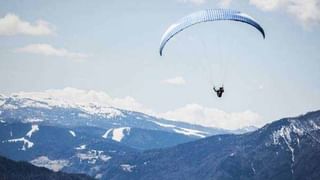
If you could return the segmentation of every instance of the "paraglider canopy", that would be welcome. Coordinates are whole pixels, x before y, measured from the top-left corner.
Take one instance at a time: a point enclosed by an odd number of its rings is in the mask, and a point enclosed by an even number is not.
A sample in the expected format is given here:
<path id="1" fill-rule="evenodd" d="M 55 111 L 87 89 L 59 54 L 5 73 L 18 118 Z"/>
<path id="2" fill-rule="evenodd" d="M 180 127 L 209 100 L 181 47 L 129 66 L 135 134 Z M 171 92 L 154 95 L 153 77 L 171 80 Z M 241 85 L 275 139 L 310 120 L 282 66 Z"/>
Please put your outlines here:
<path id="1" fill-rule="evenodd" d="M 255 28 L 262 34 L 263 38 L 265 38 L 265 33 L 262 27 L 250 16 L 244 13 L 235 10 L 225 9 L 206 9 L 208 10 L 204 10 L 196 12 L 184 17 L 175 23 L 170 26 L 163 35 L 161 39 L 160 46 L 160 56 L 162 56 L 164 47 L 169 40 L 177 34 L 187 28 L 196 24 L 202 23 L 205 22 L 210 22 L 222 20 L 238 21 L 239 22 L 245 23 L 254 27 Z"/>

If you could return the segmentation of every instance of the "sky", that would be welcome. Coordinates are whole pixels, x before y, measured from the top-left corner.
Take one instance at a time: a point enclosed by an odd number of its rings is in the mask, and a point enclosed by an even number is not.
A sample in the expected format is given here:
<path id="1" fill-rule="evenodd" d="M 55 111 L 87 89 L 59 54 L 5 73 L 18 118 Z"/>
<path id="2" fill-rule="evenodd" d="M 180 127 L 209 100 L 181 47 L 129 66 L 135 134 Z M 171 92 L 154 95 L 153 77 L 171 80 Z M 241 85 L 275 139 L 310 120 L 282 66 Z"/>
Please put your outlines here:
<path id="1" fill-rule="evenodd" d="M 140 111 L 170 119 L 223 128 L 234 129 L 250 125 L 260 126 L 283 117 L 299 115 L 311 111 L 320 109 L 320 28 L 320 0 L 244 0 L 240 1 L 228 0 L 163 0 L 159 1 L 135 0 L 128 1 L 120 0 L 94 0 L 89 2 L 84 0 L 54 1 L 32 0 L 0 0 L 0 93 L 7 95 L 19 92 L 55 92 L 77 94 L 89 101 L 97 101 L 100 96 L 111 105 L 132 110 Z M 217 22 L 200 24 L 180 33 L 168 43 L 164 50 L 164 56 L 159 57 L 159 44 L 162 35 L 169 26 L 182 17 L 196 11 L 211 8 L 229 8 L 239 10 L 252 16 L 259 22 L 266 32 L 266 40 L 262 38 L 258 31 L 247 25 L 235 22 Z M 220 86 L 223 82 L 225 89 L 225 95 L 220 100 L 212 91 L 212 85 Z"/>

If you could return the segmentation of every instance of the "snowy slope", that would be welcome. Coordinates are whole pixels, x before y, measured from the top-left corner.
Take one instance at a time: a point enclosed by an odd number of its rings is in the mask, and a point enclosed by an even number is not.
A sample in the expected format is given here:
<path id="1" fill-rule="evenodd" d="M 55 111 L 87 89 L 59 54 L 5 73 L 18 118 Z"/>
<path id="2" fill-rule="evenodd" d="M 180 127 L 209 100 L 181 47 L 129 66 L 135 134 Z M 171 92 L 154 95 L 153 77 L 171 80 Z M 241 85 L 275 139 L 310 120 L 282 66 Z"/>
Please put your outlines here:
<path id="1" fill-rule="evenodd" d="M 130 127 L 122 127 L 120 128 L 112 128 L 106 131 L 107 132 L 102 135 L 103 138 L 109 138 L 115 141 L 121 142 L 122 140 L 125 136 L 130 134 Z"/>
<path id="2" fill-rule="evenodd" d="M 20 150 L 25 151 L 28 149 L 32 148 L 34 145 L 34 144 L 31 140 L 31 136 L 38 131 L 39 131 L 39 129 L 38 125 L 31 125 L 31 129 L 22 137 L 6 139 L 7 140 L 2 140 L 2 143 L 21 143 L 22 141 L 22 148 L 21 146 Z M 10 136 L 12 136 L 12 131 L 10 131 Z M 2 136 L 1 140 L 3 138 Z"/>

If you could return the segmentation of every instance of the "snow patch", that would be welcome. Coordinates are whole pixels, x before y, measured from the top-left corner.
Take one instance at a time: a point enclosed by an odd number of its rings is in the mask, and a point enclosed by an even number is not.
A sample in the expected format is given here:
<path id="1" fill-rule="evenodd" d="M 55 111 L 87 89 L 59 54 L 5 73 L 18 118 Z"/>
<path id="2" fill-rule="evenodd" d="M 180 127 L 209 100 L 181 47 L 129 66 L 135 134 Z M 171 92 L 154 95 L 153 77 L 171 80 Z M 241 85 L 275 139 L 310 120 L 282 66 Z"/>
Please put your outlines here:
<path id="1" fill-rule="evenodd" d="M 100 155 L 100 157 L 99 158 L 103 161 L 105 162 L 111 159 L 111 157 L 106 155 L 102 155 L 104 154 Z"/>
<path id="2" fill-rule="evenodd" d="M 251 168 L 254 174 L 256 174 L 256 171 L 254 167 L 253 162 L 251 162 Z"/>
<path id="3" fill-rule="evenodd" d="M 302 128 L 298 128 L 295 124 L 291 123 L 290 126 L 290 127 L 292 131 L 293 132 L 299 135 L 300 136 L 302 136 L 304 134 L 304 130 Z"/>
<path id="4" fill-rule="evenodd" d="M 173 130 L 177 133 L 178 133 L 190 136 L 197 136 L 203 138 L 206 136 L 202 134 L 206 134 L 205 132 L 191 129 L 185 128 L 174 128 Z"/>
<path id="5" fill-rule="evenodd" d="M 132 172 L 133 170 L 136 166 L 134 165 L 127 164 L 123 164 L 119 166 L 121 167 L 123 171 L 128 172 Z"/>
<path id="6" fill-rule="evenodd" d="M 123 127 L 121 128 L 117 128 L 113 129 L 113 132 L 112 139 L 116 141 L 121 142 L 125 135 L 129 135 L 130 133 L 130 127 Z"/>
<path id="7" fill-rule="evenodd" d="M 310 121 L 310 123 L 312 126 L 314 130 L 316 130 L 320 129 L 320 125 L 319 127 L 314 121 Z"/>
<path id="8" fill-rule="evenodd" d="M 112 128 L 108 130 L 101 136 L 106 139 L 107 138 L 109 134 L 113 129 Z"/>
<path id="9" fill-rule="evenodd" d="M 27 119 L 23 119 L 22 122 L 23 123 L 36 123 L 41 122 L 44 120 L 37 118 L 25 118 Z"/>
<path id="10" fill-rule="evenodd" d="M 125 135 L 129 135 L 130 133 L 130 127 L 122 127 L 120 128 L 112 128 L 106 131 L 106 133 L 101 136 L 104 138 L 108 138 L 111 134 L 111 139 L 115 141 L 121 142 L 122 140 L 125 136 Z"/>
<path id="11" fill-rule="evenodd" d="M 286 141 L 285 141 L 291 153 L 291 171 L 292 175 L 294 172 L 293 167 L 295 159 L 294 150 L 294 148 Z"/>
<path id="12" fill-rule="evenodd" d="M 14 142 L 12 143 L 19 142 L 23 142 L 23 146 L 22 146 L 21 150 L 25 151 L 25 150 L 33 147 L 34 143 L 28 140 L 23 137 L 21 138 L 13 139 L 6 141 L 11 143 Z"/>
<path id="13" fill-rule="evenodd" d="M 86 149 L 86 145 L 79 145 L 81 146 L 74 148 L 77 150 L 82 150 Z"/>
<path id="14" fill-rule="evenodd" d="M 48 104 L 44 102 L 40 102 L 32 100 L 33 99 L 23 98 L 25 99 L 21 99 L 22 103 L 20 106 L 20 107 L 24 108 L 28 107 L 35 108 L 52 109 L 49 105 L 48 107 Z"/>
<path id="15" fill-rule="evenodd" d="M 177 127 L 175 125 L 167 124 L 159 123 L 161 122 L 151 121 L 153 122 L 160 126 L 164 127 L 168 127 L 172 128 Z"/>
<path id="16" fill-rule="evenodd" d="M 295 160 L 295 156 L 294 151 L 295 153 L 294 145 L 294 141 L 293 143 L 294 139 L 296 143 L 299 147 L 300 142 L 299 137 L 307 133 L 308 135 L 308 131 L 311 131 L 319 128 L 313 121 L 309 121 L 310 125 L 311 123 L 311 127 L 309 126 L 301 125 L 300 122 L 295 121 L 293 120 L 289 120 L 290 124 L 287 126 L 282 126 L 281 129 L 274 131 L 272 135 L 272 143 L 275 145 L 280 145 L 280 139 L 282 139 L 287 147 L 291 154 L 291 173 L 293 174 L 294 172 L 293 167 Z M 298 138 L 293 138 L 296 137 L 292 135 L 296 135 L 297 137 Z"/>
<path id="17" fill-rule="evenodd" d="M 103 106 L 99 106 L 92 104 L 88 104 L 90 105 L 81 105 L 79 106 L 80 108 L 81 109 L 87 113 L 93 115 L 99 115 L 108 119 L 119 117 L 125 117 L 125 116 L 121 111 L 114 108 Z"/>
<path id="18" fill-rule="evenodd" d="M 74 131 L 70 130 L 69 129 L 69 133 L 74 137 L 76 137 L 76 135 Z"/>
<path id="19" fill-rule="evenodd" d="M 280 139 L 281 138 L 288 142 L 289 143 L 291 143 L 293 138 L 290 136 L 294 134 L 300 136 L 301 136 L 305 134 L 305 130 L 306 131 L 312 130 L 309 128 L 299 127 L 302 126 L 295 122 L 291 122 L 288 126 L 282 126 L 281 129 L 277 130 L 272 133 L 272 136 L 273 144 L 276 145 L 280 143 L 279 141 Z"/>
<path id="20" fill-rule="evenodd" d="M 111 157 L 104 154 L 103 155 L 103 151 L 91 150 L 90 150 L 85 153 L 77 153 L 77 157 L 82 161 L 86 161 L 91 164 L 95 164 L 97 160 L 100 160 L 105 162 L 111 159 Z"/>
<path id="21" fill-rule="evenodd" d="M 67 160 L 51 160 L 46 156 L 41 156 L 29 162 L 36 166 L 40 167 L 44 167 L 56 172 L 61 170 L 64 167 L 69 165 L 69 161 Z"/>
<path id="22" fill-rule="evenodd" d="M 272 137 L 273 135 L 273 144 L 275 144 L 275 145 L 280 143 L 279 140 L 280 138 L 284 138 L 283 139 L 290 142 L 291 144 L 291 138 L 290 134 L 292 131 L 288 128 L 290 127 L 286 127 L 282 126 L 280 130 L 274 131 Z"/>
<path id="23" fill-rule="evenodd" d="M 97 175 L 96 173 L 95 179 L 101 179 L 103 175 L 104 174 L 99 173 Z"/>
<path id="24" fill-rule="evenodd" d="M 10 104 L 4 104 L 2 107 L 3 109 L 8 110 L 14 110 L 18 109 L 18 107 L 14 105 Z"/>
<path id="25" fill-rule="evenodd" d="M 6 121 L 2 120 L 0 120 L 0 123 L 6 123 Z"/>
<path id="26" fill-rule="evenodd" d="M 32 134 L 36 132 L 37 131 L 39 131 L 39 129 L 38 125 L 33 125 L 32 124 L 31 129 L 26 135 L 27 137 L 31 138 Z"/>

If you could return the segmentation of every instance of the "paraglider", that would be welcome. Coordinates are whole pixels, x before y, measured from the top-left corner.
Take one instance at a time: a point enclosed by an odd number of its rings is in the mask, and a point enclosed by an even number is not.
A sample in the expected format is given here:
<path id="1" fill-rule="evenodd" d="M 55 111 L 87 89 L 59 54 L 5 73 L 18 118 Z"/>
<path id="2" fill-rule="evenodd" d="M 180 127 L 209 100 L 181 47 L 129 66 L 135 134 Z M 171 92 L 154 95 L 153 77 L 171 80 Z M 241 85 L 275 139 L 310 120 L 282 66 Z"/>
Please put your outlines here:
<path id="1" fill-rule="evenodd" d="M 164 48 L 169 41 L 169 40 L 182 31 L 192 26 L 197 24 L 206 22 L 223 21 L 236 21 L 242 23 L 248 24 L 256 29 L 261 33 L 263 38 L 265 38 L 265 34 L 264 30 L 255 19 L 248 15 L 239 11 L 227 9 L 209 9 L 205 10 L 202 10 L 191 14 L 184 17 L 173 24 L 166 30 L 161 39 L 159 52 L 162 57 Z M 216 91 L 215 87 L 214 90 L 220 98 L 225 90 L 222 86 L 220 91 L 220 88 Z"/>
<path id="2" fill-rule="evenodd" d="M 265 37 L 265 33 L 263 29 L 253 18 L 246 14 L 238 11 L 227 9 L 206 9 L 208 10 L 204 10 L 196 12 L 184 17 L 177 22 L 171 25 L 163 35 L 161 39 L 160 46 L 160 56 L 162 56 L 164 47 L 169 40 L 177 34 L 187 28 L 199 23 L 225 20 L 236 21 L 248 24 L 252 26 L 258 30 L 262 35 L 264 39 Z"/>
<path id="3" fill-rule="evenodd" d="M 224 87 L 222 86 L 218 89 L 215 88 L 215 85 L 213 88 L 214 92 L 216 92 L 218 97 L 221 98 L 223 93 L 224 93 Z"/>

